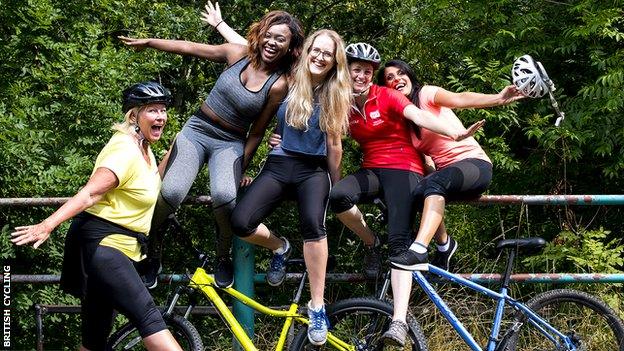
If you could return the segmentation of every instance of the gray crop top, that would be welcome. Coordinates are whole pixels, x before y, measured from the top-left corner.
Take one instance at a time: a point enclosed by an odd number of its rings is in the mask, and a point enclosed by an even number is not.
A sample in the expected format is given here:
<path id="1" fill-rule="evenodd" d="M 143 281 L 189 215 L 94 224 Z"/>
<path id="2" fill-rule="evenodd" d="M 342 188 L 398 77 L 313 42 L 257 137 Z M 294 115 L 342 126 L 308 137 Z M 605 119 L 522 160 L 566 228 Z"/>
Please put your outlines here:
<path id="1" fill-rule="evenodd" d="M 271 74 L 261 89 L 255 92 L 247 89 L 243 84 L 240 77 L 242 72 L 250 62 L 247 57 L 244 57 L 222 72 L 206 99 L 205 102 L 216 115 L 227 122 L 242 129 L 247 130 L 263 109 L 268 99 L 270 89 L 275 82 L 281 75 L 280 71 Z"/>

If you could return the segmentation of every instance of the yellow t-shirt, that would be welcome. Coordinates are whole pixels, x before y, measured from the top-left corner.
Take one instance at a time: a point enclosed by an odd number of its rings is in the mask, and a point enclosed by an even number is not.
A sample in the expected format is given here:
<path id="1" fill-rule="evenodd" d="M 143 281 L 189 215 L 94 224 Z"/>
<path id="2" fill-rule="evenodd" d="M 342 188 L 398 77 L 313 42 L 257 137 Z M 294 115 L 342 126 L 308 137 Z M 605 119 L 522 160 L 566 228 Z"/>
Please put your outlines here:
<path id="1" fill-rule="evenodd" d="M 119 182 L 118 186 L 104 194 L 101 200 L 85 211 L 89 213 L 117 224 L 134 231 L 148 234 L 149 232 L 154 209 L 161 185 L 161 181 L 154 156 L 150 148 L 148 151 L 150 165 L 145 161 L 137 145 L 136 139 L 131 136 L 121 132 L 116 132 L 97 157 L 93 172 L 101 167 L 111 170 L 116 176 Z M 138 261 L 142 258 L 139 245 L 136 239 L 122 234 L 112 234 L 103 239 L 100 244 L 118 249 L 134 261 Z"/>

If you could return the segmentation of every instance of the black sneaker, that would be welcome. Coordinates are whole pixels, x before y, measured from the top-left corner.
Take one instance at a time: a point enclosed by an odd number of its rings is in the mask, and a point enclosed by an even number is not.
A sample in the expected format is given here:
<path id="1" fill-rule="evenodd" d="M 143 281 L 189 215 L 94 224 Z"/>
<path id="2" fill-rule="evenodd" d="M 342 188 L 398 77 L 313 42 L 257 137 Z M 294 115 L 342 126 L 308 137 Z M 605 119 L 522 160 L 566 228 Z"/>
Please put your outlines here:
<path id="1" fill-rule="evenodd" d="M 378 276 L 381 270 L 381 261 L 380 244 L 372 246 L 365 246 L 365 251 L 363 261 L 363 271 L 367 279 L 373 279 Z"/>
<path id="2" fill-rule="evenodd" d="M 268 270 L 266 274 L 266 279 L 268 284 L 272 286 L 278 286 L 282 284 L 286 276 L 286 262 L 290 255 L 292 251 L 291 246 L 289 242 L 285 237 L 280 237 L 285 243 L 286 249 L 284 253 L 280 254 L 274 254 L 272 259 Z"/>
<path id="3" fill-rule="evenodd" d="M 162 270 L 162 265 L 159 259 L 153 258 L 146 258 L 141 264 L 141 274 L 142 272 L 141 278 L 145 286 L 149 289 L 154 289 L 157 285 L 158 280 L 158 276 Z"/>
<path id="4" fill-rule="evenodd" d="M 415 251 L 408 249 L 395 256 L 389 257 L 391 267 L 398 269 L 412 271 L 428 271 L 428 253 L 418 253 Z"/>
<path id="5" fill-rule="evenodd" d="M 232 262 L 230 258 L 226 256 L 218 257 L 217 256 L 214 273 L 215 283 L 217 287 L 222 288 L 230 288 L 233 284 L 233 266 Z"/>
<path id="6" fill-rule="evenodd" d="M 436 251 L 435 255 L 431 263 L 431 264 L 444 270 L 449 271 L 450 267 L 450 262 L 451 258 L 457 250 L 458 246 L 457 242 L 450 236 L 448 236 L 449 246 L 448 250 L 444 252 Z"/>

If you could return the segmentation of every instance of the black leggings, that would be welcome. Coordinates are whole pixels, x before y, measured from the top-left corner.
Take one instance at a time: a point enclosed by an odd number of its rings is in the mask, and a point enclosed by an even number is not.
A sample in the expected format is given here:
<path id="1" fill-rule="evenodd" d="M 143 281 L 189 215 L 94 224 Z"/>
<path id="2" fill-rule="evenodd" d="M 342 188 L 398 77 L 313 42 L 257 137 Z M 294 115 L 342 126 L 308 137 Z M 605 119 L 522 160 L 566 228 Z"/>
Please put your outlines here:
<path id="1" fill-rule="evenodd" d="M 348 210 L 358 203 L 369 202 L 379 197 L 383 199 L 388 209 L 388 242 L 391 255 L 397 254 L 408 248 L 413 240 L 411 225 L 415 214 L 414 209 L 415 189 L 422 178 L 420 174 L 405 170 L 374 168 L 370 169 L 361 169 L 338 182 L 330 192 L 330 204 L 334 213 L 341 213 Z"/>
<path id="2" fill-rule="evenodd" d="M 245 237 L 254 233 L 259 225 L 289 194 L 293 194 L 297 204 L 299 212 L 300 230 L 304 241 L 317 241 L 326 237 L 325 217 L 331 185 L 328 173 L 326 160 L 313 158 L 270 155 L 260 173 L 245 192 L 232 213 L 231 219 L 233 231 L 237 236 Z"/>
<path id="3" fill-rule="evenodd" d="M 432 195 L 441 195 L 447 200 L 458 200 L 474 198 L 478 196 L 484 192 L 490 184 L 492 177 L 492 164 L 486 161 L 479 159 L 472 158 L 455 162 L 445 167 L 426 176 L 418 186 L 416 192 L 419 198 L 425 198 Z"/>
<path id="4" fill-rule="evenodd" d="M 91 257 L 85 260 L 85 268 L 88 275 L 86 296 L 82 303 L 82 339 L 83 346 L 91 350 L 104 350 L 108 336 L 111 331 L 116 310 L 125 315 L 138 330 L 143 338 L 167 328 L 160 313 L 157 309 L 150 294 L 144 285 L 132 261 L 117 249 L 105 246 L 99 245 Z"/>

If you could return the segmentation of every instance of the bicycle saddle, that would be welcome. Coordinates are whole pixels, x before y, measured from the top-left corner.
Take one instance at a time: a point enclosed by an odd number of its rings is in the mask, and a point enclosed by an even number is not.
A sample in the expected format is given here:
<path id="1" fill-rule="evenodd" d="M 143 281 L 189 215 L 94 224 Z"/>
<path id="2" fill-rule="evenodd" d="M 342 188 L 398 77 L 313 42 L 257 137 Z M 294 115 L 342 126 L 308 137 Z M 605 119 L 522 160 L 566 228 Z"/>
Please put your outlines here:
<path id="1" fill-rule="evenodd" d="M 529 238 L 507 239 L 501 240 L 497 243 L 496 248 L 499 252 L 505 249 L 515 248 L 518 252 L 527 253 L 533 253 L 538 252 L 545 246 L 546 242 L 543 238 L 537 237 Z"/>

